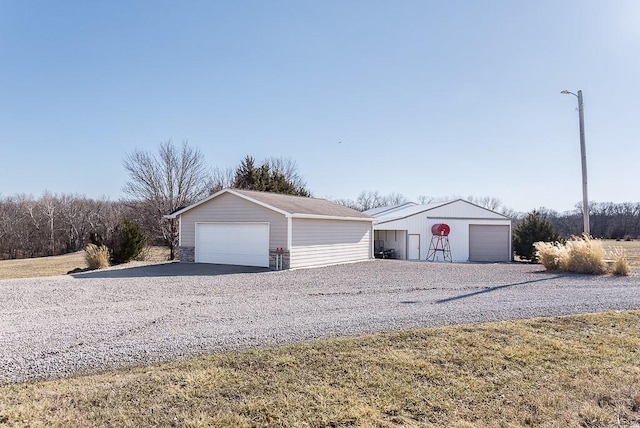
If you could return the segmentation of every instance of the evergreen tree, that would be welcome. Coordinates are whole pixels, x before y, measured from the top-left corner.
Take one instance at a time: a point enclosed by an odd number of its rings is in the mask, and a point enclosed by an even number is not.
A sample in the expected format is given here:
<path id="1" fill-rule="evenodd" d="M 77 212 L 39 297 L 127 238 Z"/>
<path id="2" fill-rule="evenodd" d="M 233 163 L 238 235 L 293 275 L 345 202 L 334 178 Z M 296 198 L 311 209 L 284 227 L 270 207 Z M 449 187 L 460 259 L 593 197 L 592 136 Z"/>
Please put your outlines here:
<path id="1" fill-rule="evenodd" d="M 264 163 L 257 166 L 254 158 L 247 155 L 236 169 L 233 187 L 241 189 L 269 192 L 310 197 L 310 192 L 305 188 L 300 179 L 295 172 L 294 166 L 288 165 L 289 169 L 289 175 L 273 161 Z"/>
<path id="2" fill-rule="evenodd" d="M 247 155 L 237 168 L 235 174 L 235 178 L 233 187 L 241 189 L 254 190 L 258 190 L 260 178 L 259 173 L 255 166 L 255 159 Z"/>
<path id="3" fill-rule="evenodd" d="M 513 247 L 516 254 L 522 258 L 533 261 L 537 261 L 534 246 L 534 242 L 554 242 L 559 240 L 559 235 L 551 222 L 547 219 L 546 215 L 542 215 L 539 211 L 534 210 L 517 223 L 513 230 Z"/>
<path id="4" fill-rule="evenodd" d="M 145 243 L 145 237 L 137 224 L 129 221 L 125 221 L 118 225 L 111 242 L 112 260 L 113 264 L 119 264 L 126 263 L 134 259 L 138 256 L 144 247 Z"/>

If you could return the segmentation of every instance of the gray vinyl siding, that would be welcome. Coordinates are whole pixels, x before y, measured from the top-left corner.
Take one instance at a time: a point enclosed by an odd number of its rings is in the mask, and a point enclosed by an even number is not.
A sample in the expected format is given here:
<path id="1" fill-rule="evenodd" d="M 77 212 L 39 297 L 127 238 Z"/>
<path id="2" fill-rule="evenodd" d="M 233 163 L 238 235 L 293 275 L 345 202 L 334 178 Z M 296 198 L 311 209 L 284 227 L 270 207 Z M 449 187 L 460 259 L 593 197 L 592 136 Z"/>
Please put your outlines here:
<path id="1" fill-rule="evenodd" d="M 268 248 L 272 249 L 280 247 L 287 248 L 287 221 L 285 216 L 279 213 L 231 194 L 223 194 L 208 202 L 189 210 L 181 215 L 181 229 L 180 246 L 195 246 L 195 224 L 203 222 L 267 222 L 271 225 L 269 234 L 270 244 Z"/>
<path id="2" fill-rule="evenodd" d="M 306 219 L 299 219 L 293 218 L 292 246 L 290 264 L 291 268 L 315 267 L 341 263 L 348 263 L 369 260 L 371 256 L 372 223 L 368 221 L 353 221 Z"/>

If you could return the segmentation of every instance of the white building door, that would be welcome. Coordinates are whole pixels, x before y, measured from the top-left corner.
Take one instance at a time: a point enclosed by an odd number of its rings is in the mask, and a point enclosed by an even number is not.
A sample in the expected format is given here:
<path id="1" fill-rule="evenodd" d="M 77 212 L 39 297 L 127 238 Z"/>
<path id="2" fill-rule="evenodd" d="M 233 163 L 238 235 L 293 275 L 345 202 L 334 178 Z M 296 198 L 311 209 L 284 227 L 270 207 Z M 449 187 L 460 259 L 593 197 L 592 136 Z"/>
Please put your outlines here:
<path id="1" fill-rule="evenodd" d="M 407 252 L 408 255 L 407 260 L 420 260 L 420 234 L 408 234 L 408 239 L 407 243 L 408 247 Z"/>
<path id="2" fill-rule="evenodd" d="M 195 262 L 234 265 L 269 267 L 269 223 L 196 223 L 196 232 Z"/>

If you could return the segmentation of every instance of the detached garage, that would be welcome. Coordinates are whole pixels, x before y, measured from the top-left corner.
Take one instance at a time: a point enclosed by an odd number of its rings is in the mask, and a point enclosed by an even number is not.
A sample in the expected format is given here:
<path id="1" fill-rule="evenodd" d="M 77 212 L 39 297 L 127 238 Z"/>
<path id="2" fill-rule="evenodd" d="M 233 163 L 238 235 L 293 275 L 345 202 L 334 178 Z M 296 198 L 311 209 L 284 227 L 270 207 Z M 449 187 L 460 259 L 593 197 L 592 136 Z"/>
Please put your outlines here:
<path id="1" fill-rule="evenodd" d="M 443 223 L 449 225 L 450 231 L 447 237 L 452 261 L 495 262 L 506 262 L 512 260 L 511 239 L 511 220 L 507 217 L 464 200 L 459 200 L 421 205 L 410 203 L 394 207 L 379 208 L 365 212 L 376 218 L 374 226 L 374 245 L 376 253 L 391 249 L 396 258 L 412 260 L 426 260 L 432 245 L 432 226 Z"/>
<path id="2" fill-rule="evenodd" d="M 235 189 L 225 189 L 201 201 L 166 217 L 179 219 L 179 250 L 181 262 L 209 263 L 290 269 L 322 266 L 368 260 L 372 258 L 373 217 L 323 199 L 310 198 Z"/>

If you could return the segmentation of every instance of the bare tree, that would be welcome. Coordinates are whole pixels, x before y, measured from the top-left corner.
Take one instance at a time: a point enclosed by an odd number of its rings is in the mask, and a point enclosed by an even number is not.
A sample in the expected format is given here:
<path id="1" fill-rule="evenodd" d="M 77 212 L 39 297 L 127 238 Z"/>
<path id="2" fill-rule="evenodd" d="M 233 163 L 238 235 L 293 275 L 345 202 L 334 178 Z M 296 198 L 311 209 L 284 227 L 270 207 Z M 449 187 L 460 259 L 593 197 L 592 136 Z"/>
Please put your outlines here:
<path id="1" fill-rule="evenodd" d="M 356 202 L 356 201 L 349 199 L 334 199 L 333 202 L 339 205 L 341 205 L 352 209 L 359 210 L 360 210 L 360 208 Z"/>
<path id="2" fill-rule="evenodd" d="M 370 209 L 379 207 L 384 206 L 383 196 L 377 191 L 362 191 L 359 195 L 356 200 L 357 205 L 361 211 L 366 211 Z"/>
<path id="3" fill-rule="evenodd" d="M 233 186 L 235 179 L 235 170 L 231 168 L 222 169 L 218 168 L 213 168 L 210 181 L 208 185 L 210 195 L 213 194 L 223 189 L 228 188 Z"/>
<path id="4" fill-rule="evenodd" d="M 408 202 L 408 200 L 404 195 L 394 192 L 391 193 L 383 197 L 383 201 L 385 206 L 393 206 L 400 205 L 404 203 Z"/>
<path id="5" fill-rule="evenodd" d="M 193 203 L 207 195 L 210 179 L 203 155 L 198 149 L 190 147 L 185 140 L 180 148 L 176 147 L 170 140 L 160 144 L 157 154 L 136 150 L 125 158 L 123 164 L 129 175 L 129 179 L 123 191 L 138 201 L 144 201 L 156 220 L 164 241 L 170 250 L 170 256 L 173 260 L 176 255 L 175 251 L 178 243 L 178 221 L 174 219 L 164 219 L 163 216 Z"/>
<path id="6" fill-rule="evenodd" d="M 424 195 L 419 195 L 417 199 L 418 203 L 424 205 L 429 204 L 433 202 L 436 202 L 436 198 L 432 196 Z"/>
<path id="7" fill-rule="evenodd" d="M 418 203 L 419 203 L 424 205 L 433 203 L 444 202 L 455 200 L 461 198 L 458 196 L 437 196 L 421 195 L 417 197 Z"/>
<path id="8" fill-rule="evenodd" d="M 41 212 L 44 217 L 48 227 L 49 249 L 49 255 L 52 256 L 56 254 L 56 235 L 55 224 L 56 216 L 58 213 L 58 200 L 57 196 L 46 191 L 40 201 L 40 208 Z"/>
<path id="9" fill-rule="evenodd" d="M 503 206 L 502 202 L 499 198 L 488 196 L 478 197 L 470 196 L 465 199 L 472 203 L 493 211 L 497 211 Z"/>
<path id="10" fill-rule="evenodd" d="M 386 206 L 392 206 L 399 205 L 408 201 L 408 199 L 403 195 L 393 192 L 387 195 L 382 195 L 376 191 L 362 191 L 356 200 L 344 199 L 338 199 L 333 201 L 336 203 L 354 209 L 361 211 L 366 211 L 370 209 Z"/>

